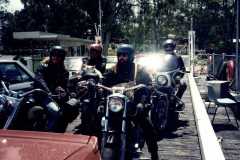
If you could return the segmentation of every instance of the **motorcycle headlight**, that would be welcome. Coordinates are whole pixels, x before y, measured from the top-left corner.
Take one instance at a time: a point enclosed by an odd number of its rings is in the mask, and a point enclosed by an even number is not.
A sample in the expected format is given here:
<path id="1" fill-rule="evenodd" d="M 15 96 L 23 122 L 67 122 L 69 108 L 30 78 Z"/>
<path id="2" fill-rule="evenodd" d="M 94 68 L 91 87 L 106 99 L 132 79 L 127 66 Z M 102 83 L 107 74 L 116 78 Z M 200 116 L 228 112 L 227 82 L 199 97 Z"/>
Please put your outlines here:
<path id="1" fill-rule="evenodd" d="M 178 74 L 175 78 L 175 80 L 179 81 L 179 79 L 180 81 L 182 77 L 179 75 Z"/>
<path id="2" fill-rule="evenodd" d="M 158 76 L 157 76 L 156 80 L 159 85 L 163 86 L 167 85 L 168 81 L 167 77 L 164 75 L 160 75 Z"/>
<path id="3" fill-rule="evenodd" d="M 184 75 L 184 74 L 180 72 L 176 72 L 173 76 L 173 78 L 175 82 L 176 83 L 177 83 L 181 80 Z"/>
<path id="4" fill-rule="evenodd" d="M 118 112 L 122 110 L 124 105 L 123 103 L 124 103 L 122 99 L 118 98 L 112 98 L 110 99 L 109 100 L 109 107 L 112 112 Z"/>

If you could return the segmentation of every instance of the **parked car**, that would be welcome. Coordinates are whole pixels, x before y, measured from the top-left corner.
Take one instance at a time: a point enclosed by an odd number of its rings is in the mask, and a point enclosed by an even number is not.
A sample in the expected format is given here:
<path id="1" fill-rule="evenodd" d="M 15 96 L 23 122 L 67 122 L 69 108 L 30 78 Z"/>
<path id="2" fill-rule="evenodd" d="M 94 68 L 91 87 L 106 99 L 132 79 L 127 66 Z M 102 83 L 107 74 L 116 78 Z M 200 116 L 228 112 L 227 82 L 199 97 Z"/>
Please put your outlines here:
<path id="1" fill-rule="evenodd" d="M 97 143 L 97 138 L 93 136 L 80 135 L 69 133 L 60 133 L 40 132 L 34 131 L 12 130 L 0 129 L 0 160 L 43 160 L 41 159 L 48 160 L 100 160 L 100 156 Z M 34 73 L 30 72 L 24 65 L 17 61 L 4 59 L 6 60 L 0 60 L 0 78 L 7 80 L 10 89 L 16 91 L 20 91 L 24 92 L 33 88 L 34 77 Z M 3 107 L 0 103 L 0 108 Z"/>
<path id="2" fill-rule="evenodd" d="M 42 132 L 24 131 L 8 130 L 0 130 L 0 159 L 3 160 L 100 160 L 99 151 L 97 147 L 97 138 L 93 136 L 79 135 L 74 135 L 69 133 L 67 134 L 54 133 Z"/>
<path id="3" fill-rule="evenodd" d="M 20 62 L 19 61 L 4 59 L 6 60 L 0 60 L 0 78 L 4 79 L 5 81 L 6 79 L 9 84 L 9 87 L 10 89 L 16 91 L 20 91 L 18 90 L 24 91 L 28 90 L 33 89 L 33 85 L 34 77 L 35 77 L 34 73 L 30 71 L 27 67 Z"/>

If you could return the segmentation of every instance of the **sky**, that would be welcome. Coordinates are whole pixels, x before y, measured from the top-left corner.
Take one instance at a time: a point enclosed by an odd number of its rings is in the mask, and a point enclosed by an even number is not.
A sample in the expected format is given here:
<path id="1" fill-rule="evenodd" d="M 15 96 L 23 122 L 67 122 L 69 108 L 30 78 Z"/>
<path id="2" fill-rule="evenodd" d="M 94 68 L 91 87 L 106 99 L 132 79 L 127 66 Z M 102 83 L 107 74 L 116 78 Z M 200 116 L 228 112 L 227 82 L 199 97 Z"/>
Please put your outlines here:
<path id="1" fill-rule="evenodd" d="M 23 7 L 23 5 L 20 0 L 9 0 L 10 2 L 8 8 L 8 9 L 10 12 L 14 12 L 16 10 L 21 10 Z"/>

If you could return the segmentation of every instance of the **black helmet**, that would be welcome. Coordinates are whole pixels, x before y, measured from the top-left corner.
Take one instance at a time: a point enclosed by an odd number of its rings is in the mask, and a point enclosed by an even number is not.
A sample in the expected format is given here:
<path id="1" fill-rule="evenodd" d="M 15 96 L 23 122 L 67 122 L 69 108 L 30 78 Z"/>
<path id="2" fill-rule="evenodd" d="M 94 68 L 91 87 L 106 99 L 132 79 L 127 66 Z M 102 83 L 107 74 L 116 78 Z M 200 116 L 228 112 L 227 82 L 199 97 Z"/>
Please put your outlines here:
<path id="1" fill-rule="evenodd" d="M 134 58 L 134 54 L 135 52 L 133 46 L 128 44 L 121 44 L 117 49 L 117 56 L 118 56 L 122 53 L 127 53 L 128 54 L 128 58 L 130 62 L 133 62 Z"/>
<path id="2" fill-rule="evenodd" d="M 66 52 L 63 47 L 59 46 L 53 46 L 50 50 L 50 59 L 53 55 L 61 57 L 64 61 L 66 54 Z"/>
<path id="3" fill-rule="evenodd" d="M 174 40 L 172 39 L 168 39 L 163 42 L 163 47 L 166 52 L 171 52 L 175 50 L 176 44 Z"/>

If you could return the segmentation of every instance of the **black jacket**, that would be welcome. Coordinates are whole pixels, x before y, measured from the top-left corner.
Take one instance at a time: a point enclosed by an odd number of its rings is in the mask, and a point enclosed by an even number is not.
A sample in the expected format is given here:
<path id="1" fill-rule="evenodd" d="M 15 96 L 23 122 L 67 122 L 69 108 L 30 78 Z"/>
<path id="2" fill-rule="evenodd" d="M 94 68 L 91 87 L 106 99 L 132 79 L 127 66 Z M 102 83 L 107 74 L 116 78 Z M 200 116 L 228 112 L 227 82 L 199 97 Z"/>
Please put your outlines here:
<path id="1" fill-rule="evenodd" d="M 92 59 L 88 59 L 88 60 L 87 64 L 92 66 L 96 66 L 94 67 L 101 72 L 103 74 L 105 72 L 106 66 L 106 58 L 104 57 L 99 58 L 101 59 L 96 60 Z"/>
<path id="2" fill-rule="evenodd" d="M 134 64 L 135 63 L 131 63 L 130 65 L 129 63 L 128 69 L 124 71 L 118 70 L 117 64 L 110 70 L 106 73 L 103 76 L 103 85 L 110 86 L 112 86 L 120 83 L 124 83 L 132 81 L 136 81 L 137 84 L 144 84 L 149 85 L 147 84 L 151 83 L 151 79 L 148 73 L 144 70 L 139 68 L 139 66 Z"/>
<path id="3" fill-rule="evenodd" d="M 181 56 L 176 55 L 178 60 L 178 65 L 180 69 L 184 72 L 186 71 L 186 68 L 185 67 L 184 62 Z"/>
<path id="4" fill-rule="evenodd" d="M 56 66 L 50 63 L 43 63 L 45 64 L 40 64 L 40 65 L 36 72 L 36 80 L 41 86 L 45 91 L 50 92 L 54 92 L 57 87 L 59 86 L 66 90 L 69 78 L 69 73 L 65 68 L 64 66 Z"/>

